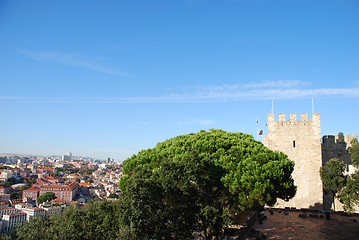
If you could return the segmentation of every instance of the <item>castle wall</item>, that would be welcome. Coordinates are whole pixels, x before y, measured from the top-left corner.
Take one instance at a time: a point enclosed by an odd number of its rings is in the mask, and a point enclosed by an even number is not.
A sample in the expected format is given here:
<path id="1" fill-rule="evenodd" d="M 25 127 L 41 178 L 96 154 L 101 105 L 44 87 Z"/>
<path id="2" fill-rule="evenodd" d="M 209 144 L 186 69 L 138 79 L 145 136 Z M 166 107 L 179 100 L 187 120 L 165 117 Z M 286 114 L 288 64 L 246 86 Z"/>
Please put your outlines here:
<path id="1" fill-rule="evenodd" d="M 285 153 L 295 164 L 294 170 L 292 174 L 297 190 L 295 197 L 288 202 L 278 200 L 277 207 L 288 207 L 307 208 L 316 206 L 320 207 L 323 202 L 323 196 L 322 183 L 319 172 L 322 165 L 321 136 L 320 133 L 320 114 L 314 113 L 311 120 L 308 118 L 308 114 L 302 114 L 300 120 L 297 119 L 295 114 L 291 114 L 288 121 L 283 113 L 276 122 L 274 114 L 268 114 L 268 133 L 264 138 L 264 145 L 273 150 L 277 150 Z"/>
<path id="2" fill-rule="evenodd" d="M 338 141 L 338 139 L 333 135 L 327 135 L 322 137 L 322 165 L 324 166 L 330 159 L 335 158 L 342 160 L 347 164 L 352 164 L 352 161 L 349 153 L 347 150 L 347 143 Z"/>

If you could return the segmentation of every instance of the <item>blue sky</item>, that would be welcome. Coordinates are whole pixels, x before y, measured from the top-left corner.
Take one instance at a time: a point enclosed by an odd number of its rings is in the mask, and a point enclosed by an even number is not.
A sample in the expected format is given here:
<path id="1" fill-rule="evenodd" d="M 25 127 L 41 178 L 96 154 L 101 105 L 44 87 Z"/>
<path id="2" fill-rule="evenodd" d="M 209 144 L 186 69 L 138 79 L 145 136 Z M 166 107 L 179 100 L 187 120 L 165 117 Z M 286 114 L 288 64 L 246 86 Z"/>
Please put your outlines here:
<path id="1" fill-rule="evenodd" d="M 153 0 L 91 1 L 38 1 L 0 0 L 0 153 L 53 154 L 60 155 L 70 151 L 75 155 L 90 156 L 103 159 L 109 157 L 122 161 L 142 149 L 153 147 L 159 142 L 178 135 L 214 128 L 249 133 L 257 137 L 256 119 L 259 118 L 259 128 L 266 132 L 265 123 L 274 98 L 274 113 L 311 113 L 313 97 L 315 111 L 321 113 L 322 135 L 341 132 L 358 134 L 359 102 L 359 4 L 357 0 Z"/>

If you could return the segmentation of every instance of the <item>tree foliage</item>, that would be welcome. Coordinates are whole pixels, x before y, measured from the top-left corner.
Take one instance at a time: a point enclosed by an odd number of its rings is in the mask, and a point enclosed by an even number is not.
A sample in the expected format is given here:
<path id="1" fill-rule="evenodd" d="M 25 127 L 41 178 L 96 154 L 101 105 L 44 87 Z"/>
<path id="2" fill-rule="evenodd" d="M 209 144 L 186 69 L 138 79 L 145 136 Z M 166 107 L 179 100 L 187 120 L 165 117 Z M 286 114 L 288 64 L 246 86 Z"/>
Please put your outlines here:
<path id="1" fill-rule="evenodd" d="M 344 210 L 348 212 L 353 212 L 359 205 L 359 170 L 358 172 L 359 164 L 359 143 L 357 138 L 351 142 L 351 147 L 349 148 L 349 152 L 351 156 L 353 163 L 353 164 L 357 169 L 356 171 L 349 176 L 348 175 L 347 181 L 345 186 L 341 191 L 339 195 L 339 199 L 343 204 Z"/>
<path id="2" fill-rule="evenodd" d="M 119 197 L 116 193 L 112 193 L 110 194 L 109 194 L 108 198 L 113 198 L 117 199 Z"/>
<path id="3" fill-rule="evenodd" d="M 37 198 L 37 203 L 40 204 L 47 201 L 50 201 L 56 198 L 55 193 L 51 192 L 47 192 Z"/>
<path id="4" fill-rule="evenodd" d="M 213 236 L 219 236 L 223 228 L 229 221 L 226 217 L 235 210 L 260 209 L 266 204 L 273 205 L 278 198 L 288 200 L 294 196 L 296 191 L 291 174 L 295 165 L 283 153 L 271 151 L 247 134 L 226 132 L 221 130 L 210 130 L 194 134 L 182 135 L 157 144 L 156 148 L 144 150 L 125 161 L 123 167 L 125 176 L 120 184 L 123 191 L 123 200 L 124 206 L 132 206 L 128 209 L 123 208 L 122 217 L 122 224 L 128 227 L 129 233 L 139 238 L 146 239 L 189 239 L 192 233 L 200 231 L 203 237 L 209 239 Z"/>
<path id="5" fill-rule="evenodd" d="M 344 174 L 346 166 L 344 162 L 344 161 L 334 158 L 333 158 L 324 165 L 320 170 L 320 174 L 323 184 L 323 186 L 324 190 L 332 195 L 332 200 L 334 205 L 334 209 L 335 211 L 335 206 L 334 201 L 337 196 L 337 194 L 346 184 L 346 177 Z"/>
<path id="6" fill-rule="evenodd" d="M 355 208 L 359 205 L 359 173 L 355 171 L 355 173 L 349 176 L 347 180 L 346 186 L 340 191 L 339 196 L 340 202 L 343 203 L 343 207 L 346 212 L 354 212 Z"/>
<path id="7" fill-rule="evenodd" d="M 50 237 L 48 234 L 48 229 L 50 226 L 50 222 L 51 221 L 40 218 L 36 218 L 31 221 L 28 222 L 21 227 L 17 229 L 16 233 L 15 231 L 15 236 L 12 237 L 15 239 L 33 240 L 44 239 L 50 239 Z"/>
<path id="8" fill-rule="evenodd" d="M 344 132 L 343 134 L 343 132 L 339 132 L 337 136 L 339 137 L 337 137 L 338 141 L 339 142 L 345 142 Z"/>
<path id="9" fill-rule="evenodd" d="M 160 168 L 153 171 L 140 170 L 136 175 L 128 180 L 126 192 L 123 196 L 122 203 L 123 208 L 121 216 L 123 225 L 131 226 L 131 230 L 130 234 L 136 239 L 193 239 L 192 235 L 194 231 L 200 231 L 208 238 L 213 235 L 221 235 L 223 226 L 228 223 L 227 214 L 224 207 L 226 199 L 224 194 L 225 190 L 220 180 L 222 169 L 214 165 L 211 161 L 199 160 L 197 161 L 182 162 L 174 163 L 169 161 L 163 163 Z"/>
<path id="10" fill-rule="evenodd" d="M 351 143 L 351 147 L 349 148 L 349 152 L 351 156 L 353 163 L 354 166 L 359 167 L 359 143 L 357 138 L 355 138 Z"/>
<path id="11" fill-rule="evenodd" d="M 101 239 L 120 239 L 119 218 L 119 202 L 113 202 L 97 201 L 83 208 L 80 208 L 76 206 L 71 206 L 65 209 L 63 213 L 54 216 L 48 219 L 44 219 L 38 218 L 25 224 L 17 229 L 15 233 L 11 234 L 7 239 L 28 240 L 36 239 L 51 240 L 64 240 Z"/>

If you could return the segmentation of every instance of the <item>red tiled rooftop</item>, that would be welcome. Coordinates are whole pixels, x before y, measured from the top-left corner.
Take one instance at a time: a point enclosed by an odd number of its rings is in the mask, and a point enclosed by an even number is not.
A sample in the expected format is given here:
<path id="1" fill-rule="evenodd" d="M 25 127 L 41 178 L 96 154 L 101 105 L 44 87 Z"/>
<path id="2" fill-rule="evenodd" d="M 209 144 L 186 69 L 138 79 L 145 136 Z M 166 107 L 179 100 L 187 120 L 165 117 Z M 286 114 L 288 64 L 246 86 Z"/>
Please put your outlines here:
<path id="1" fill-rule="evenodd" d="M 92 186 L 92 185 L 85 182 L 81 182 L 79 185 L 83 187 L 88 187 Z"/>
<path id="2" fill-rule="evenodd" d="M 36 192 L 34 191 L 38 192 L 40 190 L 38 188 L 31 186 L 33 187 L 31 187 L 27 189 L 22 191 L 27 191 L 27 192 L 31 191 Z"/>
<path id="3" fill-rule="evenodd" d="M 41 186 L 41 190 L 45 190 L 49 189 L 54 190 L 72 190 L 79 184 L 75 182 L 74 182 L 68 185 L 45 185 Z"/>
<path id="4" fill-rule="evenodd" d="M 68 190 L 68 187 L 67 186 L 55 185 L 44 185 L 46 186 L 41 186 L 41 189 L 47 189 L 51 188 L 51 189 Z"/>
<path id="5" fill-rule="evenodd" d="M 44 170 L 53 171 L 54 169 L 50 167 L 41 167 L 43 168 L 38 168 L 38 170 Z"/>
<path id="6" fill-rule="evenodd" d="M 52 177 L 54 176 L 48 176 L 44 179 L 49 180 L 57 180 L 59 179 Z"/>

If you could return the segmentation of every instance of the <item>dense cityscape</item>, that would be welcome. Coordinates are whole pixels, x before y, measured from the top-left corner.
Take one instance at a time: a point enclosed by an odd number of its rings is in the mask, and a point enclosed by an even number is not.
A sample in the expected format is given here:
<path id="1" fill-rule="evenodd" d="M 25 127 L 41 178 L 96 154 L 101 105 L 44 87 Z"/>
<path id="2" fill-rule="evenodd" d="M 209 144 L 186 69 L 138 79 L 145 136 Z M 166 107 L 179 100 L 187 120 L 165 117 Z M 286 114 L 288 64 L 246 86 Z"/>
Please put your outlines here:
<path id="1" fill-rule="evenodd" d="M 43 157 L 35 156 L 1 155 L 0 160 L 0 216 L 1 220 L 0 225 L 2 234 L 6 233 L 10 231 L 26 222 L 39 216 L 47 218 L 62 212 L 67 206 L 72 205 L 84 206 L 88 201 L 96 199 L 114 199 L 118 198 L 119 191 L 118 184 L 122 174 L 122 165 L 109 158 L 105 161 L 95 160 L 90 158 L 74 157 L 70 152 L 61 156 L 55 156 Z"/>

